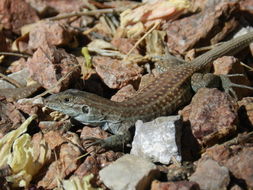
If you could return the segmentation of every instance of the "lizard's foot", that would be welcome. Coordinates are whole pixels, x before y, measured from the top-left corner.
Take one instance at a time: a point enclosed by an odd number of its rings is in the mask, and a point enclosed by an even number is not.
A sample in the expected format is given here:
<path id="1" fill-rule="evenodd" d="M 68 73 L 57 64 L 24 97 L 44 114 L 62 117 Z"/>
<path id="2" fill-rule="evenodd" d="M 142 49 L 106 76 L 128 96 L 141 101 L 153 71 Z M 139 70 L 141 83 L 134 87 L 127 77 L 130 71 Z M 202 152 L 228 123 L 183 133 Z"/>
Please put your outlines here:
<path id="1" fill-rule="evenodd" d="M 129 132 L 123 135 L 113 135 L 105 139 L 101 139 L 93 137 L 88 137 L 81 140 L 86 141 L 90 141 L 90 143 L 86 143 L 85 149 L 86 149 L 92 146 L 99 145 L 103 148 L 110 149 L 115 149 L 124 148 L 125 145 L 130 141 L 131 137 L 130 133 Z"/>
<path id="2" fill-rule="evenodd" d="M 191 86 L 194 92 L 196 92 L 201 88 L 218 88 L 220 85 L 221 80 L 219 76 L 211 73 L 201 74 L 203 73 L 194 73 L 191 78 Z"/>
<path id="3" fill-rule="evenodd" d="M 233 83 L 230 79 L 231 77 L 244 76 L 243 74 L 229 74 L 227 75 L 219 75 L 220 78 L 222 83 L 222 87 L 225 92 L 229 94 L 234 98 L 237 100 L 238 98 L 236 93 L 233 89 L 233 87 L 244 88 L 248 89 L 253 90 L 253 87 L 252 87 L 245 85 L 237 84 Z"/>

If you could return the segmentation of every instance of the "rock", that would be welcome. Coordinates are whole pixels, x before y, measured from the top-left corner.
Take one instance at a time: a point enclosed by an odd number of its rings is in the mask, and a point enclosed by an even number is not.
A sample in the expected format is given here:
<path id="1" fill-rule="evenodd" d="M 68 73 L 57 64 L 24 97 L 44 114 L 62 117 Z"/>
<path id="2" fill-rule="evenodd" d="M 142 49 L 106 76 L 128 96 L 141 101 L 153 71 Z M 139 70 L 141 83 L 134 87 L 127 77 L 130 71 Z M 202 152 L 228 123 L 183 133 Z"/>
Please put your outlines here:
<path id="1" fill-rule="evenodd" d="M 72 39 L 73 41 L 73 35 L 70 30 L 66 25 L 57 22 L 49 21 L 47 22 L 41 22 L 37 24 L 36 25 L 29 33 L 29 39 L 28 46 L 33 49 L 37 49 L 39 47 L 43 47 L 44 45 L 45 44 L 58 46 L 59 45 L 69 45 L 71 41 Z"/>
<path id="2" fill-rule="evenodd" d="M 253 147 L 246 147 L 241 151 L 228 160 L 225 164 L 225 165 L 232 173 L 237 179 L 243 179 L 246 183 L 247 184 L 249 189 L 253 188 L 253 164 L 252 166 L 253 160 Z"/>
<path id="3" fill-rule="evenodd" d="M 1 0 L 0 3 L 0 16 L 1 14 L 0 22 L 3 28 L 7 30 L 10 30 L 18 34 L 20 33 L 20 28 L 25 25 L 28 24 L 33 23 L 39 20 L 39 18 L 36 13 L 36 12 L 29 4 L 24 1 L 16 0 Z"/>
<path id="4" fill-rule="evenodd" d="M 0 101 L 0 138 L 1 138 L 8 133 L 8 132 L 18 128 L 25 120 L 25 118 L 23 114 L 16 108 L 15 104 L 5 101 L 1 100 L 3 101 Z"/>
<path id="5" fill-rule="evenodd" d="M 112 101 L 121 102 L 128 99 L 128 98 L 133 97 L 136 93 L 136 91 L 130 83 L 129 85 L 125 86 L 119 90 L 116 94 L 111 97 L 111 99 Z"/>
<path id="6" fill-rule="evenodd" d="M 248 189 L 249 189 L 253 188 L 253 164 L 252 166 L 253 158 L 253 152 L 252 135 L 253 134 L 249 135 L 246 133 L 240 135 L 234 139 L 232 139 L 234 143 L 231 143 L 223 145 L 217 145 L 206 150 L 205 156 L 207 156 L 216 161 L 221 165 L 222 165 L 229 169 L 229 170 L 235 179 L 233 179 L 233 181 L 237 181 L 237 183 L 243 180 L 246 187 L 247 184 Z"/>
<path id="7" fill-rule="evenodd" d="M 242 126 L 247 126 L 251 129 L 252 129 L 253 123 L 253 97 L 246 97 L 242 99 L 243 100 L 238 101 L 239 106 L 240 106 L 239 110 L 239 114 L 240 120 L 244 125 Z"/>
<path id="8" fill-rule="evenodd" d="M 80 163 L 80 159 L 77 158 L 80 157 L 81 153 L 80 149 L 76 144 L 76 142 L 71 141 L 75 138 L 70 139 L 65 137 L 67 136 L 66 135 L 62 137 L 56 132 L 50 132 L 50 135 L 45 136 L 46 141 L 53 150 L 57 159 L 57 160 L 53 161 L 46 169 L 45 173 L 42 179 L 38 182 L 38 186 L 40 186 L 46 189 L 52 189 L 56 187 L 59 181 L 57 180 L 62 179 L 63 179 L 73 173 L 79 167 Z M 56 137 L 56 143 L 54 140 Z M 73 135 L 76 136 L 78 135 Z M 68 143 L 71 142 L 73 143 Z"/>
<path id="9" fill-rule="evenodd" d="M 197 168 L 195 172 L 189 179 L 192 181 L 197 182 L 202 190 L 226 190 L 228 185 L 230 181 L 229 171 L 226 167 L 222 166 L 221 166 L 215 161 L 209 158 L 203 158 L 197 162 Z"/>
<path id="10" fill-rule="evenodd" d="M 40 83 L 44 88 L 49 89 L 56 86 L 56 87 L 52 91 L 56 93 L 67 88 L 72 81 L 78 81 L 80 77 L 80 68 L 78 67 L 78 63 L 76 59 L 73 55 L 69 54 L 63 49 L 58 49 L 53 46 L 48 46 L 46 45 L 42 48 L 38 48 L 36 52 L 33 55 L 33 57 L 28 59 L 27 64 L 30 74 L 32 78 Z M 61 77 L 65 77 L 63 81 L 60 84 L 56 85 L 58 81 Z"/>
<path id="11" fill-rule="evenodd" d="M 15 80 L 22 85 L 25 86 L 27 85 L 28 75 L 29 77 L 29 72 L 27 68 L 25 68 L 20 71 L 13 73 L 7 76 Z M 0 80 L 0 89 L 11 88 L 16 88 L 16 87 L 5 80 Z"/>
<path id="12" fill-rule="evenodd" d="M 107 86 L 111 88 L 118 89 L 129 84 L 139 80 L 141 78 L 141 74 L 143 70 L 143 69 L 136 64 L 127 64 L 117 59 L 113 59 L 109 57 L 97 56 L 96 55 L 93 59 L 93 63 L 97 73 L 102 79 Z"/>
<path id="13" fill-rule="evenodd" d="M 113 46 L 114 45 L 117 49 L 118 47 L 119 51 L 123 53 L 123 54 L 127 54 L 134 46 L 135 42 L 131 39 L 127 38 L 115 38 L 117 37 L 113 38 L 111 42 Z M 135 48 L 132 53 L 135 54 L 139 54 L 138 50 L 136 49 L 138 48 Z"/>
<path id="14" fill-rule="evenodd" d="M 170 116 L 168 117 L 160 117 L 150 122 L 144 123 L 139 120 L 136 123 L 136 128 L 135 135 L 133 140 L 131 154 L 137 155 L 144 158 L 152 160 L 154 162 L 159 162 L 165 164 L 169 164 L 173 156 L 179 161 L 181 161 L 181 142 L 180 144 L 181 138 L 181 127 L 182 123 L 180 117 L 181 116 Z"/>
<path id="15" fill-rule="evenodd" d="M 102 169 L 99 173 L 100 177 L 102 181 L 106 186 L 112 190 L 141 190 L 149 188 L 152 180 L 156 177 L 158 177 L 159 173 L 155 165 L 152 163 L 142 158 L 132 155 L 127 154 L 120 158 L 116 161 L 110 165 Z"/>
<path id="16" fill-rule="evenodd" d="M 234 3 L 227 2 L 223 3 L 216 1 L 207 1 L 204 3 L 201 1 L 202 4 L 205 4 L 205 8 L 199 13 L 173 21 L 167 22 L 167 39 L 168 46 L 173 54 L 181 54 L 197 45 L 201 47 L 209 45 L 210 40 L 206 40 L 211 38 L 211 44 L 215 44 L 221 40 L 225 37 L 239 25 L 239 21 L 235 19 L 234 15 L 238 10 L 238 6 Z M 182 26 L 185 30 L 181 30 Z"/>
<path id="17" fill-rule="evenodd" d="M 198 184 L 194 182 L 185 181 L 175 182 L 161 182 L 156 180 L 152 182 L 152 185 L 151 190 L 200 190 L 200 188 Z"/>
<path id="18" fill-rule="evenodd" d="M 237 116 L 237 107 L 235 103 L 227 94 L 216 89 L 200 88 L 192 99 L 190 105 L 186 106 L 183 110 L 179 112 L 182 116 L 184 121 L 189 121 L 191 125 L 192 131 L 193 134 L 202 145 L 213 145 L 219 140 L 223 138 L 233 134 L 236 130 Z"/>

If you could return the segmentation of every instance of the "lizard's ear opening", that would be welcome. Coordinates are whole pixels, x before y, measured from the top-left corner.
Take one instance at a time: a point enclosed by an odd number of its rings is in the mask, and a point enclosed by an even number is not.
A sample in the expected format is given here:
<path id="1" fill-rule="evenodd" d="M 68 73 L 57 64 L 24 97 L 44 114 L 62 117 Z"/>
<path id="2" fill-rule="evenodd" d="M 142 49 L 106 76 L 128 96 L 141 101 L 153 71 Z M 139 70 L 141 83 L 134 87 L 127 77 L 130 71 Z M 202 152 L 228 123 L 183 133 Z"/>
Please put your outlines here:
<path id="1" fill-rule="evenodd" d="M 89 107 L 85 105 L 82 107 L 82 112 L 85 113 L 89 113 Z"/>

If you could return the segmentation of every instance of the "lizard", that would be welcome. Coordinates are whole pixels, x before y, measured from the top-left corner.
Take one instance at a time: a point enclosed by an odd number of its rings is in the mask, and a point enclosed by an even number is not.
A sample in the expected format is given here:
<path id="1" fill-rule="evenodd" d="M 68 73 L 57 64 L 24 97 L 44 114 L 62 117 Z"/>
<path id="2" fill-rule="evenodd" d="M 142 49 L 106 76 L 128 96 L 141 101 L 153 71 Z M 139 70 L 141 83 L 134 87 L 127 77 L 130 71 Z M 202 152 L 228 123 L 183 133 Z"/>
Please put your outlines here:
<path id="1" fill-rule="evenodd" d="M 253 40 L 253 32 L 249 32 L 249 33 L 223 43 L 220 45 L 199 56 L 190 62 L 173 67 L 162 73 L 153 81 L 143 89 L 138 92 L 135 96 L 122 102 L 115 102 L 100 96 L 87 92 L 74 89 L 70 89 L 48 97 L 45 102 L 46 107 L 63 113 L 84 124 L 95 126 L 101 126 L 103 130 L 107 130 L 113 134 L 113 135 L 105 139 L 87 138 L 89 140 L 94 140 L 90 145 L 98 144 L 106 148 L 113 148 L 122 146 L 130 141 L 131 137 L 129 130 L 129 128 L 133 126 L 137 120 L 150 121 L 157 117 L 171 114 L 177 110 L 180 107 L 190 102 L 193 95 L 193 91 L 191 88 L 191 78 L 199 72 L 203 73 L 205 68 L 216 59 L 225 55 L 234 55 L 249 45 Z M 234 86 L 232 82 L 229 87 Z"/>

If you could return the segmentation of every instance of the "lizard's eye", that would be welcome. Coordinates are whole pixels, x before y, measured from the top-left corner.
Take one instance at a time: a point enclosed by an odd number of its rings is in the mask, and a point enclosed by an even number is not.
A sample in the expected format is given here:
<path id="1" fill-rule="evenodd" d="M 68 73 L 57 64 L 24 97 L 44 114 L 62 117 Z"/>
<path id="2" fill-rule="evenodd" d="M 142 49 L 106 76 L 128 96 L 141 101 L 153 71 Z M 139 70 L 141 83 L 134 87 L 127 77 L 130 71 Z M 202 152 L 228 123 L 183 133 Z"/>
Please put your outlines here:
<path id="1" fill-rule="evenodd" d="M 82 112 L 85 113 L 89 113 L 89 107 L 85 105 L 82 107 Z"/>
<path id="2" fill-rule="evenodd" d="M 70 99 L 68 98 L 64 98 L 64 102 L 66 103 L 70 102 Z"/>

